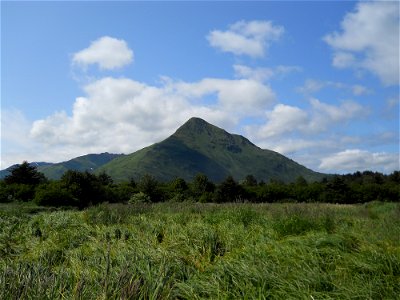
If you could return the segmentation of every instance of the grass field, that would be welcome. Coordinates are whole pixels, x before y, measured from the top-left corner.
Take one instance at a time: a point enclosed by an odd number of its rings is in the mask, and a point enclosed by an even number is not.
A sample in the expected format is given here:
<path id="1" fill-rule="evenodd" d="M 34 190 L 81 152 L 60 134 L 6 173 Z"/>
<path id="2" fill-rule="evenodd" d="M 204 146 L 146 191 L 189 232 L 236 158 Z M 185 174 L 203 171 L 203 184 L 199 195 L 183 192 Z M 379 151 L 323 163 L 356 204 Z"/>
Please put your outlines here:
<path id="1" fill-rule="evenodd" d="M 362 205 L 299 204 L 225 204 L 172 203 L 127 205 L 101 205 L 81 211 L 44 209 L 39 207 L 13 204 L 0 206 L 0 299 L 251 299 L 400 299 L 400 204 L 374 202 Z"/>

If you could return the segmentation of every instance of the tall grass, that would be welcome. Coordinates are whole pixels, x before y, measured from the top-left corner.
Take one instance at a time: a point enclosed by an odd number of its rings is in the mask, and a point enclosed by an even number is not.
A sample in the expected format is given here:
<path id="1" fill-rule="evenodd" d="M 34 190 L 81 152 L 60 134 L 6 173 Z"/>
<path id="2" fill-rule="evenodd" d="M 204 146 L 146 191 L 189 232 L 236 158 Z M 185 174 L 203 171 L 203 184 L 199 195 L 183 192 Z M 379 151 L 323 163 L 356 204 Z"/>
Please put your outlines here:
<path id="1" fill-rule="evenodd" d="M 13 209 L 11 205 L 0 208 L 0 299 L 252 299 L 400 299 L 400 204 L 374 202 L 365 205 L 345 206 L 322 204 L 233 204 L 163 203 L 158 204 L 110 205 L 105 204 L 80 211 L 46 211 Z"/>

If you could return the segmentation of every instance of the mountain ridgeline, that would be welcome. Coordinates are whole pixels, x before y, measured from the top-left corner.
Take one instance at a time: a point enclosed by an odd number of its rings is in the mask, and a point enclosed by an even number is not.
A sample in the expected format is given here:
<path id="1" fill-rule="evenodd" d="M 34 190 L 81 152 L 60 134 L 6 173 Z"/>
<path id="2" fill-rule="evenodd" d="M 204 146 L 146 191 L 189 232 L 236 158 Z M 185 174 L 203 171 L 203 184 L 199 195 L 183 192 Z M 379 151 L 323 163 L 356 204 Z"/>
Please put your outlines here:
<path id="1" fill-rule="evenodd" d="M 95 154 L 89 154 L 77 157 L 67 161 L 58 163 L 36 162 L 29 163 L 30 165 L 35 166 L 39 172 L 43 173 L 48 179 L 59 180 L 66 171 L 71 170 L 83 172 L 86 171 L 92 172 L 96 171 L 99 167 L 105 164 L 118 157 L 123 156 L 123 154 L 112 154 L 105 152 L 107 153 Z M 6 169 L 0 171 L 0 180 L 10 174 L 12 169 L 18 165 L 14 165 Z"/>
<path id="2" fill-rule="evenodd" d="M 128 180 L 132 178 L 137 180 L 147 173 L 162 181 L 167 181 L 178 177 L 191 181 L 197 173 L 204 173 L 211 181 L 220 182 L 230 175 L 237 180 L 241 180 L 251 173 L 257 180 L 268 181 L 272 179 L 288 182 L 293 182 L 300 176 L 309 181 L 319 181 L 326 175 L 313 171 L 274 151 L 261 149 L 242 136 L 229 133 L 198 118 L 191 118 L 172 135 L 163 141 L 152 145 L 131 154 L 118 157 L 99 167 L 95 172 L 98 173 L 105 172 L 118 182 Z"/>

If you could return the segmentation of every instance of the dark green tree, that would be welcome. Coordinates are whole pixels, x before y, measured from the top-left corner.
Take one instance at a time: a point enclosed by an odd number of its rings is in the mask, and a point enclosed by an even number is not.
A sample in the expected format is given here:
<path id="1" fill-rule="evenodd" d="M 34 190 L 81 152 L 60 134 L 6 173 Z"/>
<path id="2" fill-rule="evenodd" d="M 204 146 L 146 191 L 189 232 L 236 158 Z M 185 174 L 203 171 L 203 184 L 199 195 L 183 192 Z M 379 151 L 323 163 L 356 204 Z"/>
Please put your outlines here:
<path id="1" fill-rule="evenodd" d="M 308 184 L 304 177 L 302 176 L 298 176 L 296 179 L 296 185 L 299 186 L 304 187 L 308 185 Z"/>
<path id="2" fill-rule="evenodd" d="M 200 174 L 197 174 L 192 182 L 191 187 L 192 194 L 197 201 L 202 202 L 211 202 L 213 199 L 213 194 L 215 190 L 215 185 L 208 178 L 205 174 L 198 173 Z"/>
<path id="3" fill-rule="evenodd" d="M 45 184 L 39 186 L 36 191 L 34 200 L 38 205 L 51 206 L 77 206 L 77 199 L 73 197 L 72 193 L 64 186 L 60 182 L 56 181 L 58 182 L 53 182 Z"/>
<path id="4" fill-rule="evenodd" d="M 3 198 L 12 201 L 31 201 L 34 197 L 36 187 L 42 183 L 46 182 L 47 180 L 43 174 L 37 171 L 36 166 L 30 165 L 26 160 L 21 164 L 16 166 L 11 170 L 11 174 L 6 176 L 4 179 L 4 182 L 6 186 L 6 190 L 4 193 Z"/>
<path id="5" fill-rule="evenodd" d="M 232 176 L 228 176 L 218 187 L 216 193 L 216 202 L 220 203 L 225 202 L 232 202 L 243 201 L 245 200 L 244 189 L 234 180 Z"/>
<path id="6" fill-rule="evenodd" d="M 340 203 L 342 204 L 346 203 L 350 203 L 349 187 L 348 185 L 345 181 L 343 176 L 341 176 L 335 175 L 332 180 L 331 180 L 326 184 L 325 193 L 324 198 L 325 196 L 324 202 L 336 203 Z"/>
<path id="7" fill-rule="evenodd" d="M 171 183 L 171 187 L 175 192 L 180 193 L 184 193 L 188 188 L 188 186 L 185 180 L 181 178 L 175 178 Z"/>
<path id="8" fill-rule="evenodd" d="M 171 200 L 181 202 L 179 201 L 183 201 L 188 198 L 188 186 L 185 180 L 181 178 L 176 178 L 170 182 L 167 188 L 168 188 L 168 198 Z"/>
<path id="9" fill-rule="evenodd" d="M 257 186 L 257 180 L 252 174 L 246 176 L 244 181 L 244 185 L 249 186 Z"/>
<path id="10" fill-rule="evenodd" d="M 208 178 L 205 174 L 201 174 L 201 173 L 196 175 L 192 183 L 192 187 L 193 193 L 197 196 L 199 196 L 205 193 L 210 193 L 214 192 L 215 188 L 215 186 Z"/>
<path id="11" fill-rule="evenodd" d="M 148 174 L 144 174 L 146 175 L 143 175 L 138 184 L 138 190 L 143 193 L 149 196 L 152 203 L 153 202 L 158 202 L 162 200 L 161 197 L 161 192 L 160 190 L 158 181 L 152 176 Z"/>
<path id="12" fill-rule="evenodd" d="M 100 173 L 97 177 L 100 183 L 101 184 L 106 186 L 107 185 L 112 185 L 113 183 L 113 179 L 108 174 L 107 175 L 104 171 Z"/>
<path id="13" fill-rule="evenodd" d="M 90 205 L 108 201 L 109 202 L 113 202 L 112 194 L 109 193 L 111 189 L 107 189 L 104 181 L 95 175 L 86 171 L 82 173 L 82 172 L 70 170 L 63 174 L 61 180 L 61 184 L 72 194 L 74 198 L 78 200 L 78 207 L 83 208 Z"/>
<path id="14" fill-rule="evenodd" d="M 43 173 L 38 172 L 36 166 L 31 165 L 26 161 L 25 161 L 21 164 L 16 166 L 11 170 L 11 174 L 6 176 L 4 180 L 6 184 L 18 184 L 37 185 L 46 181 L 46 178 Z"/>

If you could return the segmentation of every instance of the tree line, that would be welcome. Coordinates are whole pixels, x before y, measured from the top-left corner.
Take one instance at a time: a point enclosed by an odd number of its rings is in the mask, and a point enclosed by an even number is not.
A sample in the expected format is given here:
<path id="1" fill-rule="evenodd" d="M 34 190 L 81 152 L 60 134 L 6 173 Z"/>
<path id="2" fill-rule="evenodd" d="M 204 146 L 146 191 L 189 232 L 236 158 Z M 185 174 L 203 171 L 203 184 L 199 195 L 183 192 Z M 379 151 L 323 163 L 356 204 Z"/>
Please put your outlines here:
<path id="1" fill-rule="evenodd" d="M 302 177 L 298 177 L 294 183 L 285 183 L 272 179 L 268 182 L 258 181 L 253 175 L 249 175 L 243 180 L 239 182 L 229 175 L 225 180 L 217 184 L 213 182 L 204 174 L 197 174 L 192 181 L 188 182 L 181 178 L 176 178 L 168 182 L 160 182 L 150 175 L 144 175 L 137 182 L 132 178 L 129 182 L 115 183 L 110 176 L 105 173 L 97 174 L 70 170 L 64 173 L 60 180 L 49 180 L 33 166 L 26 162 L 22 164 L 13 168 L 10 174 L 0 181 L 0 203 L 18 201 L 27 202 L 32 201 L 39 205 L 83 208 L 103 202 L 116 203 L 157 202 L 172 201 L 176 202 L 185 201 L 210 202 L 218 203 L 231 202 L 251 202 L 255 203 L 272 202 L 317 202 L 347 204 L 362 203 L 378 200 L 379 201 L 400 202 L 400 171 L 395 171 L 388 175 L 373 171 L 357 172 L 352 174 L 327 176 L 321 182 L 308 182 Z"/>

